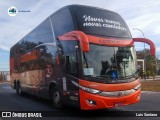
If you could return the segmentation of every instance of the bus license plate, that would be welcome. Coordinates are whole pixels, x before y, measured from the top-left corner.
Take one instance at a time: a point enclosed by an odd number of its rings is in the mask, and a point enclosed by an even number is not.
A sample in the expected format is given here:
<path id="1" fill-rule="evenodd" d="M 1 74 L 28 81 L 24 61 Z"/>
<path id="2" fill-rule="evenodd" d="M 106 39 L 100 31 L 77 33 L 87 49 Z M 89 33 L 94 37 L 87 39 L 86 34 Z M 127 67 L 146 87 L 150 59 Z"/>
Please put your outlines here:
<path id="1" fill-rule="evenodd" d="M 117 107 L 124 106 L 124 102 L 117 102 L 113 104 L 115 105 L 113 106 Z"/>

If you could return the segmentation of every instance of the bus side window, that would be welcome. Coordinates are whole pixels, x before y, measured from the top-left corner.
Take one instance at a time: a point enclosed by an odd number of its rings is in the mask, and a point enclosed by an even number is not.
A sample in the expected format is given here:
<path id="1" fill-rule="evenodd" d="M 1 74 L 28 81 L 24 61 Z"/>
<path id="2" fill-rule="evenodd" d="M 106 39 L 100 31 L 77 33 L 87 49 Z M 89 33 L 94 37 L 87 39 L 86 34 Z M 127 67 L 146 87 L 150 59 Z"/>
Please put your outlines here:
<path id="1" fill-rule="evenodd" d="M 65 55 L 67 56 L 65 57 L 66 59 L 65 65 L 66 69 L 66 73 L 75 77 L 79 77 L 78 74 L 78 63 L 77 58 L 76 51 L 72 52 L 69 53 Z"/>
<path id="2" fill-rule="evenodd" d="M 46 45 L 44 51 L 44 55 L 43 56 L 45 63 L 46 68 L 49 64 L 53 69 L 55 67 L 56 59 L 56 54 L 57 48 L 52 46 L 47 45 L 49 46 Z"/>

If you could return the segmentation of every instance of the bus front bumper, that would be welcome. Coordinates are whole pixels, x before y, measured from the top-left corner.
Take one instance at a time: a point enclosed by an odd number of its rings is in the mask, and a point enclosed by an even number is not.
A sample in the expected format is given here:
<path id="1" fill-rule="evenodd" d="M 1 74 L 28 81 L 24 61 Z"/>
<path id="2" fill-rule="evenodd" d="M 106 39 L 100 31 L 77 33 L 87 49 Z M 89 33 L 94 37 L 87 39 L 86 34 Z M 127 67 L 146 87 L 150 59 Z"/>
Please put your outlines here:
<path id="1" fill-rule="evenodd" d="M 107 97 L 96 94 L 94 94 L 88 93 L 80 89 L 80 106 L 82 110 L 86 110 L 101 109 L 109 108 L 118 107 L 125 106 L 130 104 L 134 104 L 135 103 L 140 102 L 140 97 L 141 91 L 140 89 L 129 95 L 121 97 Z"/>

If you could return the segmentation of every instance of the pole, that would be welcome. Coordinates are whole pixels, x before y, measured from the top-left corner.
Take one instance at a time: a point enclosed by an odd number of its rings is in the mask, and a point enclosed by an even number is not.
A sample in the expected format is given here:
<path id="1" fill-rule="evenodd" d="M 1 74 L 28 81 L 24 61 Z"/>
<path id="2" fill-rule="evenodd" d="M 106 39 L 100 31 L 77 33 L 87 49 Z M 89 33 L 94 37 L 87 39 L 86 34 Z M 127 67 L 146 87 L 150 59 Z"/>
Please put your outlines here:
<path id="1" fill-rule="evenodd" d="M 144 44 L 144 54 L 143 52 L 144 56 L 144 75 L 143 73 L 144 77 L 143 75 L 145 81 L 146 79 L 146 60 L 145 47 L 145 42 Z M 145 36 L 142 30 L 138 28 L 133 28 L 133 30 L 138 30 L 142 33 L 143 37 L 144 39 L 145 37 Z"/>

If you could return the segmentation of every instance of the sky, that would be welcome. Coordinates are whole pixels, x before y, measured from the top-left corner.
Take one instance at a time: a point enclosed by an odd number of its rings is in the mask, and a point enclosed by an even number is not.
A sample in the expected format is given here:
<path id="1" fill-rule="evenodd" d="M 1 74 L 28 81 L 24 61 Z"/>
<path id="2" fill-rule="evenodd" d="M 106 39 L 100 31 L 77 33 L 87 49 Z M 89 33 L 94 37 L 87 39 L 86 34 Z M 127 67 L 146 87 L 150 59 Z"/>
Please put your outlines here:
<path id="1" fill-rule="evenodd" d="M 116 12 L 121 15 L 127 24 L 131 32 L 133 38 L 136 37 L 143 37 L 143 34 L 138 30 L 133 30 L 133 28 L 137 28 L 143 31 L 145 38 L 147 38 L 151 40 L 155 43 L 156 47 L 156 56 L 160 58 L 160 29 L 159 25 L 160 19 L 160 0 L 0 0 L 0 70 L 9 70 L 9 53 L 10 47 L 14 45 L 17 42 L 24 36 L 33 29 L 39 24 L 46 18 L 54 12 L 60 8 L 67 5 L 75 4 L 79 4 L 84 5 L 93 6 L 110 10 Z M 18 12 L 18 14 L 17 15 L 13 17 L 8 15 L 8 8 L 12 6 L 14 6 L 19 10 L 28 10 L 31 12 Z M 135 45 L 137 50 L 141 50 L 144 48 L 144 44 L 142 43 L 136 43 Z M 148 49 L 149 45 L 145 45 Z"/>

